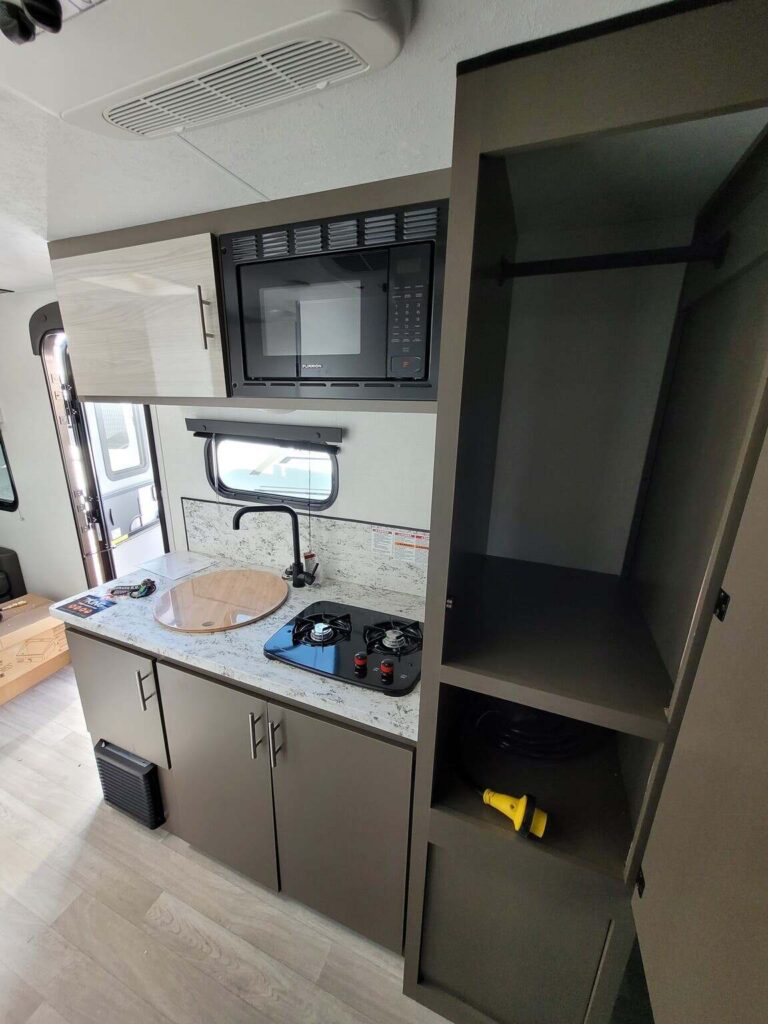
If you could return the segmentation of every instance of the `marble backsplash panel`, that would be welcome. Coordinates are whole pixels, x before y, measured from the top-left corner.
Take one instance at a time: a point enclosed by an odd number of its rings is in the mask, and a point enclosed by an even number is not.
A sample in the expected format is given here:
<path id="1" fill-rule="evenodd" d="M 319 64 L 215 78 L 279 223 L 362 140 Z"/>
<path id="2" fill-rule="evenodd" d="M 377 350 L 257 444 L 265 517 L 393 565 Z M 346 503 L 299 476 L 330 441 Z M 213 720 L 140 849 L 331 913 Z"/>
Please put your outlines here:
<path id="1" fill-rule="evenodd" d="M 313 515 L 311 519 L 311 544 L 319 560 L 318 582 L 324 578 L 342 580 L 364 586 L 378 587 L 423 598 L 426 592 L 429 532 L 419 530 Z M 231 503 L 182 498 L 188 550 L 212 556 L 283 569 L 291 563 L 291 545 L 290 524 L 286 516 L 266 514 L 245 517 L 238 532 L 232 529 L 232 517 L 238 506 Z M 298 512 L 302 551 L 308 551 L 310 540 L 309 515 Z"/>

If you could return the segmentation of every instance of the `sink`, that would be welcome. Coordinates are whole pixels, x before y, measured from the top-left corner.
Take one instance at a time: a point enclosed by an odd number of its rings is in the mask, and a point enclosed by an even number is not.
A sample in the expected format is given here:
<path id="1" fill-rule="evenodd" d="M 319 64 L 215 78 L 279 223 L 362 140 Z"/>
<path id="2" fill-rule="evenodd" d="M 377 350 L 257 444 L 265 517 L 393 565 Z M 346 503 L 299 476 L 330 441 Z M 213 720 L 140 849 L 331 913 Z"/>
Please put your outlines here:
<path id="1" fill-rule="evenodd" d="M 180 582 L 156 598 L 154 609 L 154 618 L 167 628 L 186 633 L 211 633 L 238 628 L 266 617 L 279 608 L 287 600 L 288 584 L 274 572 L 245 569 L 230 569 L 203 574 Z"/>

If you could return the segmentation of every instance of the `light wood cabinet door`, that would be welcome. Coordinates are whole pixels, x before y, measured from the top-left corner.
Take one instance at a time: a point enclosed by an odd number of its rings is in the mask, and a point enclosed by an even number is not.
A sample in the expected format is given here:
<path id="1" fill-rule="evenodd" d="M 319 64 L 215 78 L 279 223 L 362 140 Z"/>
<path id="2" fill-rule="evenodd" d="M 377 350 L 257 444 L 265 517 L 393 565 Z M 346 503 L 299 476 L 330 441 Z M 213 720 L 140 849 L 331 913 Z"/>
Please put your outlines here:
<path id="1" fill-rule="evenodd" d="M 87 726 L 94 745 L 103 739 L 164 768 L 168 767 L 162 712 L 153 659 L 68 631 L 67 637 L 71 659 Z"/>
<path id="2" fill-rule="evenodd" d="M 59 259 L 51 262 L 79 399 L 114 398 L 173 398 L 222 397 L 227 395 L 217 299 L 212 235 L 204 234 Z"/>
<path id="3" fill-rule="evenodd" d="M 159 664 L 158 672 L 163 698 L 171 763 L 170 782 L 173 794 L 173 831 L 199 850 L 275 890 L 278 886 L 270 766 L 266 736 L 267 724 L 266 703 L 253 696 L 187 672 Z"/>
<path id="4" fill-rule="evenodd" d="M 412 751 L 305 714 L 269 704 L 269 722 L 272 733 L 273 784 L 281 891 L 398 953 L 402 947 L 411 796 Z"/>

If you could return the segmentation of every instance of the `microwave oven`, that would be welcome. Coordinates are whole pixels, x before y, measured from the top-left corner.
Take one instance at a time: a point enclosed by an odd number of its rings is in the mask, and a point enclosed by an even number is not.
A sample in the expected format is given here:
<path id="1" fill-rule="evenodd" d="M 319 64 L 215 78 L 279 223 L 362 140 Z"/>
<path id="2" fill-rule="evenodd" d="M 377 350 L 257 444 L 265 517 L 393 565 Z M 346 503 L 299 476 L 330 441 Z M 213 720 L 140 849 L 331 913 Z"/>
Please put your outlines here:
<path id="1" fill-rule="evenodd" d="M 236 397 L 266 397 L 419 400 L 436 399 L 448 200 L 431 202 L 223 235 L 218 238 L 226 325 L 230 394 Z"/>

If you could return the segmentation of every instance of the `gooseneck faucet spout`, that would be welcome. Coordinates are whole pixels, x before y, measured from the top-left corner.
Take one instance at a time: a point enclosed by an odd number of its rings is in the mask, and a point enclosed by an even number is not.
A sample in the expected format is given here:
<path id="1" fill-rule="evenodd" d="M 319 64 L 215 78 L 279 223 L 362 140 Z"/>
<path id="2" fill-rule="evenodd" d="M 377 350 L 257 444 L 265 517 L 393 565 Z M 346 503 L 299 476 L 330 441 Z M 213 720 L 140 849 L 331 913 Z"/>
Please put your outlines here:
<path id="1" fill-rule="evenodd" d="M 293 560 L 290 572 L 293 587 L 298 588 L 314 582 L 314 577 L 310 574 L 305 572 L 300 549 L 298 516 L 295 510 L 289 506 L 273 504 L 241 507 L 234 514 L 232 525 L 234 530 L 240 530 L 240 522 L 244 516 L 252 513 L 275 512 L 287 514 L 291 519 L 293 551 Z"/>

